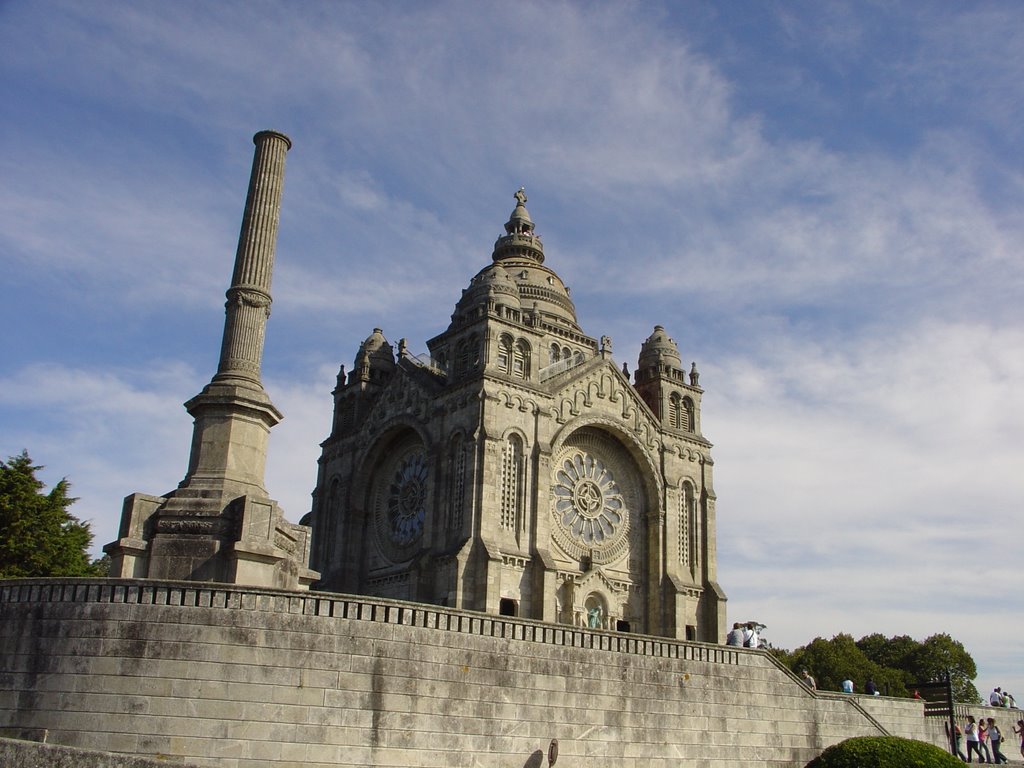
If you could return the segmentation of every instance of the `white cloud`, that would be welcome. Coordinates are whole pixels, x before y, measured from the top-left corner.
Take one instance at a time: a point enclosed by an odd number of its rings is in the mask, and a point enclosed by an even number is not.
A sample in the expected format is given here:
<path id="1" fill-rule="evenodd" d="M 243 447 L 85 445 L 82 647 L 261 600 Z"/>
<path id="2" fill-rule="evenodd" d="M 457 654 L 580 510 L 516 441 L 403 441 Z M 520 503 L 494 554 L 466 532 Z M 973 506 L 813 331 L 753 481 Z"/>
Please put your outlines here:
<path id="1" fill-rule="evenodd" d="M 0 417 L 6 426 L 0 439 L 0 452 L 6 457 L 27 449 L 35 463 L 46 466 L 42 478 L 49 486 L 64 476 L 70 481 L 72 495 L 80 498 L 70 511 L 81 519 L 92 521 L 96 549 L 116 537 L 123 496 L 136 491 L 158 495 L 173 489 L 182 478 L 187 467 L 191 420 L 181 404 L 201 389 L 194 372 L 174 362 L 151 361 L 133 368 L 105 366 L 101 369 L 74 368 L 55 363 L 32 364 L 0 379 Z"/>
<path id="2" fill-rule="evenodd" d="M 268 452 L 266 487 L 270 496 L 278 501 L 288 519 L 297 523 L 311 508 L 311 495 L 316 485 L 320 443 L 328 437 L 331 430 L 333 415 L 333 400 L 331 393 L 335 385 L 337 367 L 325 365 L 315 372 L 315 377 L 308 381 L 267 379 L 265 386 L 276 405 L 286 417 L 272 432 Z"/>
<path id="3" fill-rule="evenodd" d="M 166 174 L 164 167 L 107 167 L 95 157 L 83 158 L 70 151 L 29 148 L 16 160 L 0 161 L 7 184 L 0 193 L 0 232 L 11 267 L 59 285 L 62 292 L 82 301 L 88 291 L 113 298 L 120 306 L 139 311 L 158 297 L 173 297 L 176 303 L 212 303 L 225 276 L 209 268 L 212 252 L 221 260 L 235 251 L 230 237 L 237 237 L 237 224 L 227 225 L 224 200 L 215 200 L 208 187 L 187 183 L 181 178 Z M 231 200 L 232 216 L 242 206 Z"/>
<path id="4" fill-rule="evenodd" d="M 983 670 L 985 687 L 1010 672 L 995 660 L 1003 643 L 992 631 L 992 610 L 1003 627 L 1014 621 L 1001 607 L 1014 604 L 1016 597 L 1002 585 L 1011 584 L 1017 567 L 1009 543 L 1017 536 L 1019 499 L 1024 495 L 1024 452 L 1019 439 L 1024 423 L 1024 329 L 927 321 L 899 332 L 848 340 L 838 349 L 790 340 L 772 358 L 720 360 L 708 367 L 704 414 L 707 434 L 715 443 L 720 573 L 733 616 L 755 618 L 768 624 L 775 643 L 790 648 L 843 631 L 858 637 L 874 631 L 923 637 L 945 630 L 966 644 Z"/>
<path id="5" fill-rule="evenodd" d="M 175 362 L 152 361 L 135 367 L 73 368 L 57 364 L 32 365 L 0 379 L 0 417 L 7 426 L 0 441 L 0 453 L 6 458 L 27 449 L 35 464 L 45 465 L 41 478 L 50 486 L 64 476 L 71 482 L 71 494 L 79 499 L 70 512 L 93 523 L 94 551 L 116 537 L 123 496 L 136 492 L 159 495 L 174 489 L 187 472 L 192 420 L 181 404 L 200 391 L 208 379 Z M 296 521 L 309 510 L 309 496 L 315 484 L 319 444 L 330 430 L 335 369 L 325 366 L 309 381 L 269 379 L 265 388 L 286 418 L 271 432 L 266 485 L 270 497 L 277 499 L 290 520 Z"/>

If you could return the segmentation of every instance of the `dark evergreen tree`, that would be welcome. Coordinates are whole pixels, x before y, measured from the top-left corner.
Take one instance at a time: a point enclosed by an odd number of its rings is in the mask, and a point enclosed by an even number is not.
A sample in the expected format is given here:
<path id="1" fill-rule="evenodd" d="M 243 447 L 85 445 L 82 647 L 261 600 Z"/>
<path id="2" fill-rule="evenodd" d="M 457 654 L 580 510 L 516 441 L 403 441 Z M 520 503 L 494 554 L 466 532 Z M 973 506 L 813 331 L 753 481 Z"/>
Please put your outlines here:
<path id="1" fill-rule="evenodd" d="M 0 462 L 0 578 L 13 578 L 59 576 L 107 576 L 103 561 L 90 562 L 87 552 L 93 537 L 88 523 L 80 521 L 67 510 L 76 499 L 68 496 L 69 483 L 64 478 L 47 493 L 35 473 L 43 467 L 33 465 L 26 450 L 19 455 L 11 457 L 5 462 Z"/>

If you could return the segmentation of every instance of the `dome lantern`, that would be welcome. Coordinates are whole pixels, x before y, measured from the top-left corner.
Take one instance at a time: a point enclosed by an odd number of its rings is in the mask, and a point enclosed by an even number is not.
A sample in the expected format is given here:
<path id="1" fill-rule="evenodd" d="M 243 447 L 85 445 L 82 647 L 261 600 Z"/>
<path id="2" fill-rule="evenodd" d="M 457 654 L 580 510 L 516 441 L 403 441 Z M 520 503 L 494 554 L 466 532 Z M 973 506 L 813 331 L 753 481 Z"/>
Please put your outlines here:
<path id="1" fill-rule="evenodd" d="M 492 259 L 497 262 L 507 259 L 520 258 L 527 258 L 542 264 L 544 260 L 543 245 L 540 239 L 534 232 L 534 225 L 525 206 L 527 199 L 524 188 L 520 187 L 514 196 L 517 203 L 508 221 L 504 226 L 506 234 L 498 238 L 495 244 Z"/>

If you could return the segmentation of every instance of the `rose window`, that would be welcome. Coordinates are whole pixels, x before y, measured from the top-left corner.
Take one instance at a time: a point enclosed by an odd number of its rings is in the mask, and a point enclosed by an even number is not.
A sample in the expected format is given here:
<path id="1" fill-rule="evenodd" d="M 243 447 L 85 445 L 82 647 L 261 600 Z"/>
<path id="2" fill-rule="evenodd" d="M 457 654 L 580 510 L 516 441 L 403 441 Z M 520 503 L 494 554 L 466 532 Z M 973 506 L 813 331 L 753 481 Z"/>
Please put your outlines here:
<path id="1" fill-rule="evenodd" d="M 386 508 L 388 531 L 392 542 L 399 547 L 407 546 L 416 540 L 422 532 L 425 516 L 427 469 L 424 455 L 420 452 L 406 457 L 397 468 L 390 483 Z"/>
<path id="2" fill-rule="evenodd" d="M 555 515 L 565 530 L 573 540 L 588 547 L 599 547 L 611 540 L 622 527 L 625 515 L 625 503 L 611 470 L 599 459 L 580 450 L 565 458 L 555 475 L 553 491 Z"/>

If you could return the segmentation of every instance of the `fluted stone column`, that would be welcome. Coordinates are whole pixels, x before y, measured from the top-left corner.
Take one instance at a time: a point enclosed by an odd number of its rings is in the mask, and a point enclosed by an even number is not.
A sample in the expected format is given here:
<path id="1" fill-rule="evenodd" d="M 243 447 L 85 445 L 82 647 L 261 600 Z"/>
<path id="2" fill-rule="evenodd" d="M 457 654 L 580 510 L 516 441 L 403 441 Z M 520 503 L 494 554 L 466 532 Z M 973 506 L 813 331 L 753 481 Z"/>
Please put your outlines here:
<path id="1" fill-rule="evenodd" d="M 285 135 L 272 131 L 262 131 L 254 136 L 255 152 L 231 284 L 226 294 L 226 315 L 218 370 L 208 386 L 185 405 L 196 421 L 188 474 L 183 484 L 187 486 L 227 483 L 244 493 L 253 492 L 265 493 L 263 482 L 269 431 L 282 417 L 263 388 L 260 377 L 266 325 L 272 300 L 270 290 L 279 222 L 285 158 L 292 142 Z"/>
<path id="2" fill-rule="evenodd" d="M 284 134 L 264 130 L 253 137 L 256 148 L 231 284 L 227 292 L 226 318 L 218 371 L 214 378 L 215 382 L 241 379 L 259 384 L 266 324 L 272 300 L 270 291 L 279 221 L 285 159 L 292 142 Z"/>
<path id="3" fill-rule="evenodd" d="M 279 221 L 285 157 L 292 144 L 284 134 L 265 130 L 254 136 L 255 152 L 231 284 L 227 292 L 226 312 L 218 370 L 208 385 L 184 405 L 195 420 L 188 469 L 177 489 L 159 498 L 136 493 L 125 500 L 119 540 L 104 548 L 111 555 L 113 576 L 206 580 L 288 588 L 305 588 L 319 575 L 309 570 L 309 528 L 289 523 L 264 488 L 264 474 L 270 429 L 283 418 L 263 388 L 260 377 L 266 325 L 272 302 L 270 291 Z"/>

